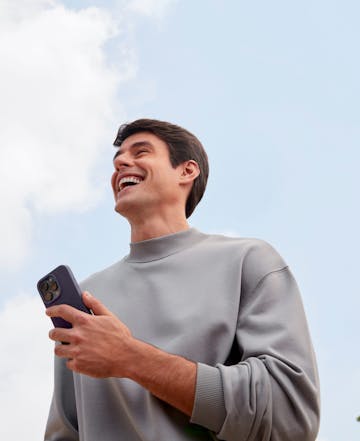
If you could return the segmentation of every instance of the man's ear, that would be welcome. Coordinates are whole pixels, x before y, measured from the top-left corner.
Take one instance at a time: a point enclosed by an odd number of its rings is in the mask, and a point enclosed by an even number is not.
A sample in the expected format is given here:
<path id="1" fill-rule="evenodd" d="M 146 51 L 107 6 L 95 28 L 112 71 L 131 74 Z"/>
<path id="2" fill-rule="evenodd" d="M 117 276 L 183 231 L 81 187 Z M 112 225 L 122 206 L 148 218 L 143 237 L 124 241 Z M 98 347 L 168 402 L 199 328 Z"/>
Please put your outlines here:
<path id="1" fill-rule="evenodd" d="M 181 169 L 180 184 L 188 184 L 193 182 L 200 174 L 200 170 L 198 165 L 196 161 L 192 160 L 188 160 L 181 164 Z"/>

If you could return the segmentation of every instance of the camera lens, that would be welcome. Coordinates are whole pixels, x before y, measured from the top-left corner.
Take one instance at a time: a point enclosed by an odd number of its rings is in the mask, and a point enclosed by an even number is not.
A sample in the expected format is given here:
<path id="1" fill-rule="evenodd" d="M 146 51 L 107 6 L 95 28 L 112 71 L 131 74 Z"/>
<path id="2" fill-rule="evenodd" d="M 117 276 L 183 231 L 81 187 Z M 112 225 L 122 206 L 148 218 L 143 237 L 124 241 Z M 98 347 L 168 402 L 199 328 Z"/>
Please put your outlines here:
<path id="1" fill-rule="evenodd" d="M 53 293 L 49 291 L 46 291 L 43 296 L 44 300 L 48 302 L 52 300 L 53 300 Z"/>
<path id="2" fill-rule="evenodd" d="M 47 281 L 45 279 L 42 283 L 41 281 L 40 288 L 41 292 L 44 293 L 49 289 L 49 286 Z"/>
<path id="3" fill-rule="evenodd" d="M 51 291 L 55 291 L 59 288 L 58 287 L 57 283 L 55 279 L 50 277 L 48 280 L 48 289 Z"/>

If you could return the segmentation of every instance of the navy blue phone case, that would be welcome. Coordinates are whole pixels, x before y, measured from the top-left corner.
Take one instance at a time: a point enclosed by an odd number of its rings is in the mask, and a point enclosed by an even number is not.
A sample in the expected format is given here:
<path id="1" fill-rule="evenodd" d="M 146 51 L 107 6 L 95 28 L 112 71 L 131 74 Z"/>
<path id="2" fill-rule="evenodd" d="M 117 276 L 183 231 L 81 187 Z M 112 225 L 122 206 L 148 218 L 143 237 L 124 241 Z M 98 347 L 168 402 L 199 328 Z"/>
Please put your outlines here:
<path id="1" fill-rule="evenodd" d="M 61 304 L 67 304 L 87 313 L 92 313 L 83 303 L 81 297 L 81 291 L 70 268 L 65 265 L 60 265 L 38 281 L 37 288 L 42 299 L 46 307 Z M 68 322 L 59 317 L 53 317 L 51 319 L 55 327 L 70 328 L 73 326 Z M 48 292 L 42 287 L 47 286 L 46 284 L 49 279 L 53 283 L 59 288 L 53 291 L 55 292 L 54 298 L 50 298 L 54 293 L 49 290 Z"/>

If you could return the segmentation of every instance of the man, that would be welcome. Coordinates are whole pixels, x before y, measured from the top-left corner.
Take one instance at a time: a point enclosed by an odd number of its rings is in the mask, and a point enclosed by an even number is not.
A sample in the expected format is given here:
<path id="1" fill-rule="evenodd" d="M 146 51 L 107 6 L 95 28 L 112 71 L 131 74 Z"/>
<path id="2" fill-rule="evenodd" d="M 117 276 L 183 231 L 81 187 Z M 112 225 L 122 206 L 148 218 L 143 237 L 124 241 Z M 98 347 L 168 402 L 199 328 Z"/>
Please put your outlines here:
<path id="1" fill-rule="evenodd" d="M 50 331 L 50 339 L 68 343 L 55 345 L 55 387 L 45 436 L 46 440 L 114 441 L 168 441 L 217 439 L 231 441 L 314 441 L 318 428 L 319 412 L 318 381 L 315 360 L 298 288 L 289 268 L 275 250 L 263 241 L 204 234 L 188 226 L 187 220 L 202 196 L 207 182 L 208 166 L 206 153 L 197 138 L 183 128 L 161 121 L 142 119 L 120 127 L 115 143 L 114 172 L 111 180 L 116 211 L 127 219 L 131 228 L 130 254 L 123 259 L 82 282 L 83 295 L 83 301 L 95 314 L 89 315 L 65 305 L 48 308 L 49 317 L 60 317 L 72 323 L 72 329 L 56 328 Z"/>

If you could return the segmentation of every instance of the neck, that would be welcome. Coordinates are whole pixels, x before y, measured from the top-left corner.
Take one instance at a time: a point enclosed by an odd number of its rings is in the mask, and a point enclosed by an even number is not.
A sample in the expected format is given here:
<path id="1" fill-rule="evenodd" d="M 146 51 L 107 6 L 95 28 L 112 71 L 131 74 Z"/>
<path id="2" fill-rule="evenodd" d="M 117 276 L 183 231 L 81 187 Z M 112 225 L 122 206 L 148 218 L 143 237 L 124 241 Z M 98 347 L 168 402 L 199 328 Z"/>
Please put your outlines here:
<path id="1" fill-rule="evenodd" d="M 170 221 L 166 219 L 153 219 L 145 219 L 140 222 L 133 222 L 129 221 L 131 228 L 131 241 L 132 243 L 163 236 L 180 232 L 186 230 L 190 228 L 188 223 L 185 218 L 173 219 Z"/>

